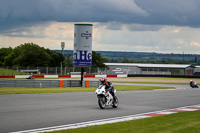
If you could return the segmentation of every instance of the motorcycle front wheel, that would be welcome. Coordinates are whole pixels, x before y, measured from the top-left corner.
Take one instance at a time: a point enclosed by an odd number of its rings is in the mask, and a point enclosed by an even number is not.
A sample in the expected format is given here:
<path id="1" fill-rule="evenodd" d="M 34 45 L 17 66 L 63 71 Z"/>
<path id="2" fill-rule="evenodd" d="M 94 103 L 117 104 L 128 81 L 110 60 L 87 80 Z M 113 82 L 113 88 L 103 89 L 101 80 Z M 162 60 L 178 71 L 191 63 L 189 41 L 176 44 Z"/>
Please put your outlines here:
<path id="1" fill-rule="evenodd" d="M 106 105 L 106 101 L 105 97 L 98 97 L 98 102 L 99 106 L 101 109 L 105 109 Z"/>
<path id="2" fill-rule="evenodd" d="M 117 108 L 119 104 L 118 98 L 115 96 L 114 95 L 114 99 L 112 107 L 115 108 Z"/>

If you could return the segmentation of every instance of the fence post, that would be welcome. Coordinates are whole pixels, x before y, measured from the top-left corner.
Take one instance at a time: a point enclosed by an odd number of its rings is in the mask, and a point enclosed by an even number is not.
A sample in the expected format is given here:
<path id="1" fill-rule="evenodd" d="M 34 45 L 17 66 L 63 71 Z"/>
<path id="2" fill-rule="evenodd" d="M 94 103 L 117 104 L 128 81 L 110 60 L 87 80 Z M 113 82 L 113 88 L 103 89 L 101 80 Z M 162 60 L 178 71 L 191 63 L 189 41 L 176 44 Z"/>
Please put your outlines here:
<path id="1" fill-rule="evenodd" d="M 64 75 L 66 75 L 66 68 L 65 66 Z"/>
<path id="2" fill-rule="evenodd" d="M 62 61 L 61 64 L 61 74 L 59 75 L 62 75 Z"/>
<path id="3" fill-rule="evenodd" d="M 37 67 L 37 73 L 39 76 L 39 69 L 38 68 L 40 67 Z"/>
<path id="4" fill-rule="evenodd" d="M 46 75 L 48 75 L 48 66 L 46 69 Z"/>
<path id="5" fill-rule="evenodd" d="M 17 65 L 17 71 L 16 69 L 17 72 L 17 76 L 18 74 L 18 67 Z"/>
<path id="6" fill-rule="evenodd" d="M 9 66 L 7 66 L 7 76 L 8 74 L 8 70 Z"/>

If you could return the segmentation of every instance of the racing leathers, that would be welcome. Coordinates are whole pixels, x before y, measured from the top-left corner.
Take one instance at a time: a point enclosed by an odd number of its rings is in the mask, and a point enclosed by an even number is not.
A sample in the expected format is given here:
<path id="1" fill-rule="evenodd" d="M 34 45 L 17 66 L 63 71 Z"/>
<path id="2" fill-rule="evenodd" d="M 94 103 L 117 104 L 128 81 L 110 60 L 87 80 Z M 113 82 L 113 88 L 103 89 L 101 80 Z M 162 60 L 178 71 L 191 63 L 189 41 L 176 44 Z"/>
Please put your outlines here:
<path id="1" fill-rule="evenodd" d="M 110 81 L 106 81 L 105 86 L 106 84 L 106 88 L 105 89 L 110 92 L 110 93 L 113 97 L 114 98 L 115 97 L 114 88 L 114 87 Z"/>

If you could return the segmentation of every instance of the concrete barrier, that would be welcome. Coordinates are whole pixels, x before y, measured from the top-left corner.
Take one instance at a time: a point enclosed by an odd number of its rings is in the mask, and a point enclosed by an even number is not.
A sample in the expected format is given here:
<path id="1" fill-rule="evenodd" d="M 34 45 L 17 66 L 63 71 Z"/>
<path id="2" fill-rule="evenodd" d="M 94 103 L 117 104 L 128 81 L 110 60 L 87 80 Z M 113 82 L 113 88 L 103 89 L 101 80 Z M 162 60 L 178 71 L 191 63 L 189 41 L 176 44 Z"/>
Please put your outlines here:
<path id="1" fill-rule="evenodd" d="M 29 77 L 31 75 L 15 75 L 15 78 L 24 78 L 25 79 Z"/>
<path id="2" fill-rule="evenodd" d="M 38 78 L 81 78 L 81 75 L 33 75 L 33 77 Z M 99 78 L 106 77 L 104 78 L 109 77 L 117 77 L 115 78 L 120 77 L 128 77 L 128 75 L 124 74 L 126 75 L 82 75 L 86 78 Z M 25 79 L 31 75 L 11 75 L 13 76 L 5 75 L 0 75 L 1 80 L 2 79 L 9 78 L 13 78 L 20 79 L 18 78 L 23 79 L 23 78 Z"/>
<path id="3" fill-rule="evenodd" d="M 44 75 L 44 78 L 58 78 L 58 75 Z"/>

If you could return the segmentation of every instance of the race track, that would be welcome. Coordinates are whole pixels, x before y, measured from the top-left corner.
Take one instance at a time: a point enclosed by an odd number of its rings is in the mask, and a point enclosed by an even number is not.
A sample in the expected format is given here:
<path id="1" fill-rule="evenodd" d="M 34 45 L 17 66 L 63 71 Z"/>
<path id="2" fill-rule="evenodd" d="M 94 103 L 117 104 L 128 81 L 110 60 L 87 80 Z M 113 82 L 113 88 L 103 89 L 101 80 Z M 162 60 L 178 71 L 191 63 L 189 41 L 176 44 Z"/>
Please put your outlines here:
<path id="1" fill-rule="evenodd" d="M 149 112 L 162 110 L 180 107 L 199 104 L 200 98 L 200 89 L 192 89 L 188 87 L 183 85 L 183 86 L 176 87 L 180 89 L 172 90 L 160 90 L 138 91 L 121 91 L 117 93 L 120 103 L 119 108 L 115 109 L 109 107 L 103 110 L 98 107 L 97 100 L 95 93 L 91 92 L 87 93 L 64 93 L 42 94 L 29 94 L 7 95 L 0 95 L 0 132 L 2 133 L 35 129 L 69 124 L 94 120 L 130 115 L 139 114 Z"/>

